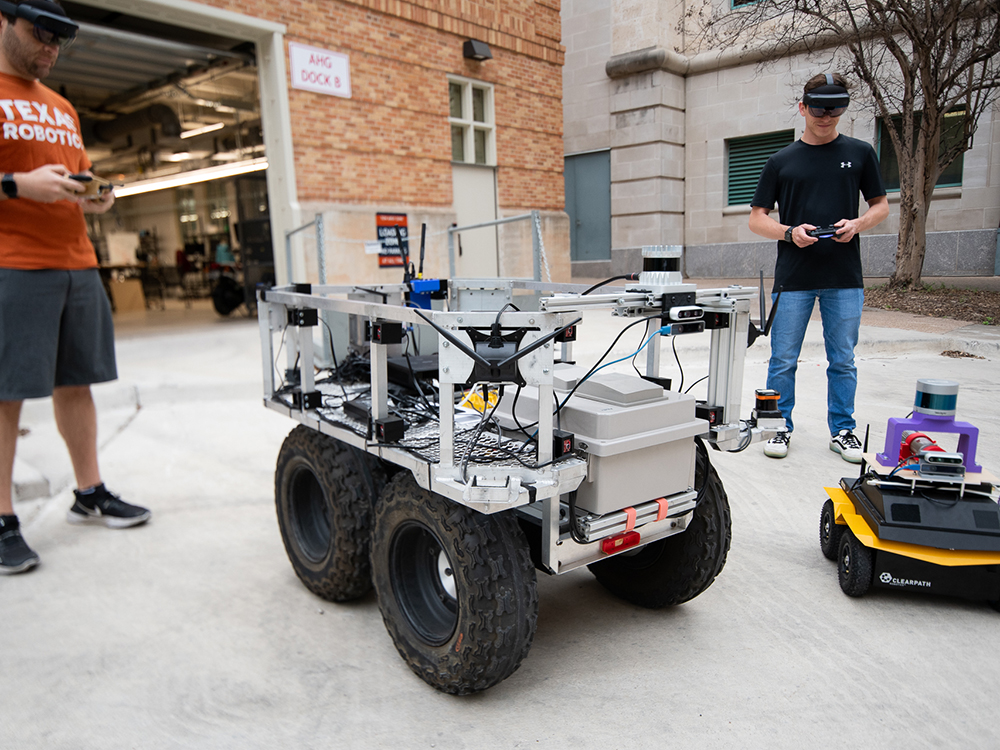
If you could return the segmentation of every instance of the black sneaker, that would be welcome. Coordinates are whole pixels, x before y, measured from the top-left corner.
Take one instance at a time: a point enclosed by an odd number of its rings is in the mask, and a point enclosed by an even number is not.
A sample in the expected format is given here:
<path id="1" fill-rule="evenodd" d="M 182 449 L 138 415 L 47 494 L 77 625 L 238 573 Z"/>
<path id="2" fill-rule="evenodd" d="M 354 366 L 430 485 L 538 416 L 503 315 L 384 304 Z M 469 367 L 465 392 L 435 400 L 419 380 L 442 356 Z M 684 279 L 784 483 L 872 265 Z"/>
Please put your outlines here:
<path id="1" fill-rule="evenodd" d="M 107 490 L 102 482 L 92 493 L 83 494 L 78 490 L 74 490 L 75 502 L 67 514 L 67 522 L 74 524 L 100 524 L 112 528 L 126 528 L 145 523 L 151 516 L 151 512 L 145 508 L 124 502 L 115 494 Z"/>
<path id="2" fill-rule="evenodd" d="M 37 554 L 29 548 L 21 535 L 19 528 L 19 519 L 15 516 L 0 516 L 0 574 L 14 574 L 24 572 L 38 565 L 40 560 Z"/>

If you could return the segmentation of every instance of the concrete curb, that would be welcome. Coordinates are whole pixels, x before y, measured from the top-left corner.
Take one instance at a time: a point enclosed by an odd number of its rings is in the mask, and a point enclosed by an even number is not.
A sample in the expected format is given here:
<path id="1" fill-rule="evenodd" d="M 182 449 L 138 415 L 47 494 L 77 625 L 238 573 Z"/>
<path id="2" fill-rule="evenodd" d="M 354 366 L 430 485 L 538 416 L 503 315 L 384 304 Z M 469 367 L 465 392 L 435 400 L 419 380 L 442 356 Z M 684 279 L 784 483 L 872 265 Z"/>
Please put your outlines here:
<path id="1" fill-rule="evenodd" d="M 50 497 L 50 484 L 47 478 L 35 467 L 15 456 L 12 478 L 12 496 L 15 503 L 46 497 Z"/>
<path id="2" fill-rule="evenodd" d="M 68 460 L 54 425 L 51 398 L 26 400 L 22 407 L 20 426 L 30 431 L 19 440 L 18 454 L 15 458 L 12 480 L 12 496 L 15 503 L 48 497 L 64 489 Z M 110 383 L 95 385 L 92 390 L 95 404 L 98 412 L 99 434 L 102 440 L 99 450 L 126 425 L 141 406 L 138 386 L 131 383 L 115 381 Z M 44 441 L 47 450 L 21 450 L 36 441 Z M 55 452 L 47 448 L 59 440 Z"/>

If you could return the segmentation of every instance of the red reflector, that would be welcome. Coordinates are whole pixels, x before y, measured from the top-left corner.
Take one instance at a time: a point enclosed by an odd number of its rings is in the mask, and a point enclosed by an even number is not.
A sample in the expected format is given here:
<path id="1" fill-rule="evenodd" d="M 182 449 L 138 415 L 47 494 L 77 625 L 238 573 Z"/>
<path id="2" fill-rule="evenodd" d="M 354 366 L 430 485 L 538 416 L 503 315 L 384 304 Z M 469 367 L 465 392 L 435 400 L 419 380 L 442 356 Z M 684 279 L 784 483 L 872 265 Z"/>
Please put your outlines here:
<path id="1" fill-rule="evenodd" d="M 632 547 L 637 545 L 640 540 L 640 536 L 639 532 L 633 530 L 602 540 L 601 544 L 602 552 L 609 555 Z"/>

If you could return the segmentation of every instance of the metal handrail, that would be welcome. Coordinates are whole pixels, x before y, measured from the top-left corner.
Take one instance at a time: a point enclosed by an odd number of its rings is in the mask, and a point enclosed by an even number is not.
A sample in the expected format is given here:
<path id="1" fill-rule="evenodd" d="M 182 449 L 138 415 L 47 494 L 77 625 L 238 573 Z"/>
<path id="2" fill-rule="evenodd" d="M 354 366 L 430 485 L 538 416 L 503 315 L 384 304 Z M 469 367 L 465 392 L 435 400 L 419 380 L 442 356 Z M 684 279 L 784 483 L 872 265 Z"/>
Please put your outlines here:
<path id="1" fill-rule="evenodd" d="M 529 213 L 460 227 L 454 226 L 448 228 L 449 278 L 456 278 L 455 243 L 454 238 L 457 233 L 478 229 L 491 227 L 514 222 L 528 220 L 532 222 L 533 272 L 534 281 L 541 281 L 541 261 L 544 250 L 543 242 L 541 237 L 540 218 L 540 211 L 533 210 Z"/>
<path id="2" fill-rule="evenodd" d="M 498 226 L 504 224 L 527 220 L 532 222 L 533 280 L 542 281 L 541 268 L 544 254 L 544 245 L 541 235 L 540 212 L 536 209 L 528 213 L 470 225 L 448 227 L 449 278 L 456 278 L 455 243 L 455 235 L 462 232 Z M 325 243 L 325 227 L 322 213 L 316 213 L 314 220 L 291 230 L 285 230 L 285 247 L 288 284 L 293 283 L 293 260 L 291 242 L 293 235 L 315 226 L 317 255 L 319 269 L 319 284 L 327 284 Z M 546 271 L 551 275 L 548 269 L 546 260 Z"/>

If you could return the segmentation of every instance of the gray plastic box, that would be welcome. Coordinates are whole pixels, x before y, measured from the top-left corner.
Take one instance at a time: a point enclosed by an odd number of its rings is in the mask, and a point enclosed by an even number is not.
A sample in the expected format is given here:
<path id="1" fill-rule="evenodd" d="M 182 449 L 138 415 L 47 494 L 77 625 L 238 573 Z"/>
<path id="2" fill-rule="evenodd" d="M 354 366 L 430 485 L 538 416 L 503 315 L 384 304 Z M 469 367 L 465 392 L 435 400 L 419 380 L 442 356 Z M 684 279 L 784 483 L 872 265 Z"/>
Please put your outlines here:
<path id="1" fill-rule="evenodd" d="M 694 485 L 694 436 L 708 432 L 708 422 L 694 417 L 695 399 L 691 396 L 670 392 L 636 376 L 619 373 L 599 373 L 584 382 L 560 412 L 558 427 L 575 434 L 578 449 L 588 454 L 588 473 L 577 494 L 577 508 L 600 515 L 687 490 Z M 537 417 L 537 388 L 524 387 L 517 400 L 517 417 L 521 424 L 533 423 Z M 557 366 L 554 386 L 561 402 L 586 371 L 573 366 Z M 508 389 L 495 414 L 505 428 L 516 428 L 511 415 L 514 394 Z"/>

